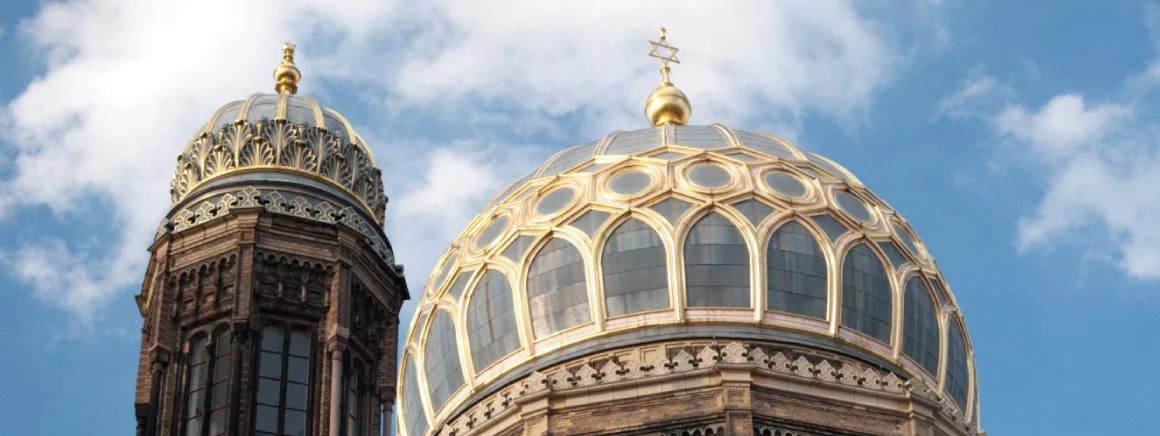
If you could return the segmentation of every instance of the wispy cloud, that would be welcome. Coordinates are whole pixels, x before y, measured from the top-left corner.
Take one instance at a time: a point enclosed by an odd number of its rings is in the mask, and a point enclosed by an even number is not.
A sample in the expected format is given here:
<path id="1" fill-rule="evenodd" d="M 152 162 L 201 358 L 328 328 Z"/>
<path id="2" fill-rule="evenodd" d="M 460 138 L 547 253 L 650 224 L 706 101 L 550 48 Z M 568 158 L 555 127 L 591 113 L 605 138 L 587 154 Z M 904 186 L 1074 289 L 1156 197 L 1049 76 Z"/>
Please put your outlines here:
<path id="1" fill-rule="evenodd" d="M 1021 103 L 1012 92 L 1002 106 L 995 108 L 995 89 L 1011 89 L 988 76 L 968 78 L 965 86 L 943 100 L 949 114 L 984 121 L 1002 148 L 1001 152 L 1017 151 L 1015 165 L 1027 166 L 1027 174 L 1041 178 L 1045 187 L 1036 207 L 1019 221 L 1016 248 L 1022 252 L 1062 244 L 1078 244 L 1090 253 L 1113 252 L 1113 256 L 1101 255 L 1093 257 L 1112 260 L 1127 276 L 1144 280 L 1160 279 L 1160 199 L 1156 189 L 1160 182 L 1160 131 L 1155 127 L 1160 104 L 1152 90 L 1160 83 L 1160 77 L 1147 73 L 1125 77 L 1120 96 L 1097 101 L 1077 93 L 1057 94 L 1038 106 Z M 1147 5 L 1145 16 L 1155 44 L 1160 14 L 1154 5 Z M 1148 68 L 1148 72 L 1160 70 L 1159 58 Z"/>
<path id="2" fill-rule="evenodd" d="M 875 95 L 903 64 L 906 44 L 850 3 L 837 1 L 735 2 L 716 4 L 677 0 L 658 10 L 654 4 L 608 1 L 572 3 L 523 1 L 480 2 L 310 1 L 256 1 L 145 2 L 126 0 L 76 0 L 46 3 L 20 28 L 19 37 L 39 54 L 44 71 L 2 110 L 10 130 L 2 145 L 14 158 L 8 178 L 0 183 L 0 215 L 33 207 L 48 207 L 68 225 L 72 222 L 104 223 L 101 249 L 83 248 L 52 233 L 33 235 L 31 244 L 8 249 L 9 267 L 35 294 L 84 320 L 116 296 L 124 296 L 140 279 L 147 256 L 142 252 L 167 206 L 166 189 L 174 156 L 190 134 L 221 104 L 271 87 L 268 76 L 282 39 L 299 41 L 304 93 L 323 97 L 355 93 L 376 113 L 386 113 L 384 122 L 355 126 L 367 136 L 381 139 L 372 145 L 386 169 L 388 190 L 396 194 L 387 216 L 401 261 L 410 264 L 411 285 L 417 288 L 443 245 L 407 237 L 426 225 L 439 238 L 449 239 L 497 188 L 533 162 L 514 164 L 504 157 L 544 138 L 560 142 L 595 139 L 611 129 L 641 127 L 641 101 L 657 80 L 656 66 L 642 55 L 643 39 L 655 36 L 654 26 L 667 24 L 684 60 L 673 77 L 695 102 L 695 122 L 725 121 L 753 126 L 792 125 L 805 112 L 857 123 L 865 117 Z M 41 272 L 64 252 L 73 272 L 57 276 Z M 107 207 L 77 207 L 84 199 Z"/>

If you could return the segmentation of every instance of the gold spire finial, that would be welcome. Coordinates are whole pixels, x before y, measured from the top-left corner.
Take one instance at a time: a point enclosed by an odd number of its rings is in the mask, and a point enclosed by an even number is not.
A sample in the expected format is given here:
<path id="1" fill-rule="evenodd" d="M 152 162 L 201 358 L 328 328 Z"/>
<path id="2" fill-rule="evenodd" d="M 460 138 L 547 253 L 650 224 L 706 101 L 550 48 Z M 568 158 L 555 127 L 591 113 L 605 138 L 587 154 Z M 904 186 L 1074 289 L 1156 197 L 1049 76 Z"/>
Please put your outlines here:
<path id="1" fill-rule="evenodd" d="M 682 125 L 686 124 L 691 113 L 691 106 L 685 94 L 672 84 L 669 77 L 670 70 L 669 63 L 679 64 L 680 60 L 677 56 L 679 49 L 670 45 L 667 41 L 666 28 L 660 27 L 660 41 L 648 41 L 650 48 L 649 56 L 660 60 L 661 66 L 662 81 L 659 87 L 651 93 L 646 101 L 645 113 L 651 123 L 655 126 L 670 124 Z M 667 55 L 659 53 L 661 48 L 667 50 Z"/>
<path id="2" fill-rule="evenodd" d="M 287 93 L 292 95 L 296 94 L 298 82 L 301 80 L 301 73 L 294 63 L 294 55 L 296 47 L 293 43 L 286 41 L 283 47 L 283 57 L 281 63 L 274 69 L 275 89 L 279 94 Z"/>

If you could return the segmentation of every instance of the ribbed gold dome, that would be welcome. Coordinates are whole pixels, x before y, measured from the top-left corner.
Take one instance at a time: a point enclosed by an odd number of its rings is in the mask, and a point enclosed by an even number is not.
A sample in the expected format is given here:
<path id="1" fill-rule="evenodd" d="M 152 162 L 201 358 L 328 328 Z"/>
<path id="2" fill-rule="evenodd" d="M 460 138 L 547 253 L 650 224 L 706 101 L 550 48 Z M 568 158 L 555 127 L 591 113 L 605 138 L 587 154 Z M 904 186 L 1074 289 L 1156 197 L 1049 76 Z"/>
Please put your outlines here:
<path id="1" fill-rule="evenodd" d="M 482 400 L 521 380 L 533 380 L 537 373 L 595 353 L 659 341 L 771 341 L 834 353 L 871 363 L 949 400 L 963 421 L 977 413 L 972 350 L 954 298 L 928 251 L 901 216 L 840 165 L 774 136 L 734 130 L 721 125 L 687 126 L 669 123 L 656 128 L 614 133 L 597 142 L 564 149 L 531 173 L 505 187 L 452 243 L 422 293 L 405 344 L 399 392 L 400 434 L 415 436 L 451 429 L 481 415 Z"/>

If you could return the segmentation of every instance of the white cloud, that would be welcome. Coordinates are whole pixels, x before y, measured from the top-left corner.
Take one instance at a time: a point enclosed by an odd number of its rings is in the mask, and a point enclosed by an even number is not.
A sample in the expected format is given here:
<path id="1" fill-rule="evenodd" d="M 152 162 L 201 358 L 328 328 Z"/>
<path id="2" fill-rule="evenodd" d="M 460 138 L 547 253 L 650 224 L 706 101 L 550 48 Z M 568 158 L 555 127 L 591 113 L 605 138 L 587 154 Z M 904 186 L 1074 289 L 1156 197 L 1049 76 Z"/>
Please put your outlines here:
<path id="1" fill-rule="evenodd" d="M 979 118 L 987 122 L 999 143 L 1008 145 L 996 151 L 1006 154 L 1014 149 L 1017 162 L 1027 167 L 1026 174 L 1043 179 L 1044 192 L 1034 211 L 1019 220 L 1016 247 L 1021 252 L 1063 244 L 1082 246 L 1089 252 L 1111 252 L 1115 255 L 1093 257 L 1113 260 L 1126 275 L 1139 279 L 1160 279 L 1160 231 L 1155 224 L 1160 221 L 1160 196 L 1156 195 L 1156 187 L 1160 185 L 1160 145 L 1154 125 L 1143 105 L 1133 101 L 1109 101 L 1092 104 L 1080 94 L 1062 94 L 1055 96 L 1038 108 L 1027 108 L 1024 104 L 1015 102 L 1013 92 L 1003 108 L 995 109 L 993 97 L 982 97 L 1008 87 L 988 77 L 969 79 L 968 85 L 943 100 L 958 111 L 971 106 L 965 118 Z M 979 99 L 992 102 L 990 106 L 977 104 Z M 1129 77 L 1124 86 L 1136 86 Z"/>
<path id="2" fill-rule="evenodd" d="M 668 2 L 663 6 L 634 2 L 390 2 L 363 0 L 336 3 L 310 0 L 200 1 L 71 0 L 45 3 L 22 27 L 20 36 L 42 55 L 45 71 L 4 108 L 4 122 L 11 127 L 2 144 L 13 158 L 10 176 L 0 183 L 0 215 L 41 205 L 52 209 L 65 225 L 105 220 L 114 233 L 100 236 L 104 250 L 82 248 L 51 234 L 30 235 L 32 244 L 8 253 L 12 270 L 43 298 L 85 319 L 114 297 L 122 299 L 141 278 L 150 236 L 166 208 L 166 189 L 174 156 L 191 132 L 221 104 L 271 87 L 269 75 L 282 39 L 299 41 L 299 63 L 305 74 L 302 92 L 322 97 L 353 89 L 365 100 L 383 103 L 389 117 L 381 125 L 359 126 L 365 136 L 391 139 L 375 145 L 391 186 L 396 196 L 388 217 L 402 262 L 418 266 L 434 263 L 431 241 L 407 239 L 414 220 L 437 226 L 441 247 L 492 192 L 516 174 L 496 149 L 454 143 L 433 157 L 411 147 L 416 143 L 439 144 L 468 136 L 484 143 L 524 143 L 527 137 L 594 140 L 608 129 L 643 127 L 642 101 L 657 81 L 656 65 L 645 56 L 645 38 L 655 38 L 655 25 L 666 24 L 684 62 L 672 75 L 694 102 L 694 122 L 726 121 L 757 126 L 791 124 L 803 113 L 815 112 L 853 123 L 862 122 L 875 94 L 900 66 L 903 50 L 885 26 L 843 1 Z M 74 273 L 57 276 L 35 272 L 58 257 L 52 253 L 67 253 Z M 445 173 L 476 174 L 476 184 L 468 189 L 444 181 Z M 410 269 L 412 284 L 427 271 Z M 453 208 L 459 203 L 473 205 L 468 213 Z M 110 206 L 112 211 L 90 208 L 90 202 Z M 577 136 L 577 128 L 599 129 Z"/>
<path id="3" fill-rule="evenodd" d="M 1008 106 L 994 118 L 995 130 L 1002 135 L 1008 135 L 1031 146 L 1033 150 L 1046 158 L 1067 158 L 1073 156 L 1079 149 L 1098 147 L 1101 140 L 1112 131 L 1118 128 L 1132 113 L 1128 107 L 1112 103 L 1104 104 L 1093 107 L 1087 107 L 1082 96 L 1073 94 L 1063 94 L 1055 97 L 1036 112 L 1029 112 L 1020 105 Z"/>

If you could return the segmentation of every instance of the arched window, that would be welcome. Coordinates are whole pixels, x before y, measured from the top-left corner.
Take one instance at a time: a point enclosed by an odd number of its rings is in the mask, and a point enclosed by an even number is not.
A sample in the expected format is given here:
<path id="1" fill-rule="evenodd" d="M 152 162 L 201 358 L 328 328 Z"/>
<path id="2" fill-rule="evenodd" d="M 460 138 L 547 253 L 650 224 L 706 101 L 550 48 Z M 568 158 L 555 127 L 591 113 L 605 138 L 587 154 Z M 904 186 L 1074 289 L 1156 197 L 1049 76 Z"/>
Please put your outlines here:
<path id="1" fill-rule="evenodd" d="M 843 293 L 842 324 L 886 343 L 890 343 L 892 305 L 891 288 L 883 264 L 865 243 L 860 243 L 852 248 L 847 254 L 843 263 L 842 289 Z"/>
<path id="2" fill-rule="evenodd" d="M 822 319 L 826 318 L 827 290 L 827 267 L 825 258 L 818 243 L 807 229 L 800 222 L 790 221 L 777 230 L 772 236 L 767 251 L 767 310 L 772 310 L 793 313 Z"/>
<path id="3" fill-rule="evenodd" d="M 254 425 L 255 435 L 307 434 L 307 424 L 309 392 L 311 370 L 312 332 L 305 328 L 293 328 L 281 325 L 268 325 L 262 329 L 259 360 L 258 377 Z"/>
<path id="4" fill-rule="evenodd" d="M 537 338 L 543 337 L 564 329 L 589 322 L 591 320 L 584 265 L 580 252 L 571 243 L 559 238 L 552 238 L 538 253 L 531 264 L 527 281 L 527 292 L 529 309 L 534 333 Z"/>
<path id="5" fill-rule="evenodd" d="M 228 384 L 231 373 L 231 343 L 229 330 L 221 329 L 211 339 L 204 336 L 195 339 L 191 347 L 189 364 L 190 368 L 186 410 L 186 436 L 224 435 L 226 431 L 226 419 L 229 396 Z"/>
<path id="6" fill-rule="evenodd" d="M 965 411 L 968 409 L 967 401 L 969 380 L 965 339 L 960 324 L 953 316 L 948 322 L 948 345 L 946 377 L 945 388 L 947 392 L 960 408 Z"/>
<path id="7" fill-rule="evenodd" d="M 432 410 L 437 412 L 454 392 L 458 390 L 464 383 L 459 357 L 454 325 L 451 315 L 446 310 L 437 310 L 426 338 L 424 362 Z"/>
<path id="8" fill-rule="evenodd" d="M 520 346 L 514 308 L 514 301 L 510 284 L 506 277 L 499 271 L 487 269 L 472 292 L 467 311 L 467 332 L 473 365 L 476 372 L 483 370 L 500 358 L 514 351 Z"/>
<path id="9" fill-rule="evenodd" d="M 670 307 L 669 299 L 665 249 L 659 235 L 650 226 L 635 218 L 622 223 L 609 235 L 603 250 L 602 259 L 604 294 L 606 309 L 610 317 L 665 308 Z"/>
<path id="10" fill-rule="evenodd" d="M 712 213 L 704 217 L 693 226 L 684 244 L 686 291 L 687 307 L 749 307 L 751 299 L 750 292 L 749 253 L 746 243 L 738 229 L 727 219 L 718 213 Z"/>
<path id="11" fill-rule="evenodd" d="M 913 277 L 907 283 L 904 300 L 903 353 L 917 362 L 932 375 L 937 376 L 940 340 L 936 306 L 930 291 L 919 277 Z"/>
<path id="12" fill-rule="evenodd" d="M 405 369 L 404 376 L 404 380 L 402 406 L 402 414 L 407 432 L 408 436 L 422 436 L 428 426 L 427 416 L 422 404 L 418 373 L 414 359 L 408 356 L 403 363 Z"/>
<path id="13" fill-rule="evenodd" d="M 353 362 L 348 369 L 344 391 L 346 395 L 344 407 L 345 409 L 345 434 L 348 436 L 358 436 L 362 434 L 362 420 L 364 404 L 360 392 L 361 388 L 360 383 L 363 383 L 363 366 L 357 362 Z"/>

